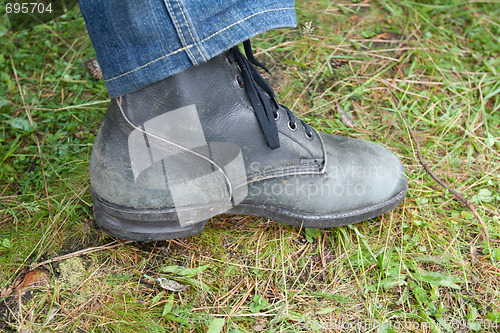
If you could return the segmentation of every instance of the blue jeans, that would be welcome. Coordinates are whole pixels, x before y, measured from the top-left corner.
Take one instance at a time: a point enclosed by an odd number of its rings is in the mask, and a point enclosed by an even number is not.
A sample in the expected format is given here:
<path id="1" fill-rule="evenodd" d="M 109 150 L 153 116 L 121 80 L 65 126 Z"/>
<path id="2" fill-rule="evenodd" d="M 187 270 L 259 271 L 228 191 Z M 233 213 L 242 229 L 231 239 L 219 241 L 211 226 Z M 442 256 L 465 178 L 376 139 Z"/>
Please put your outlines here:
<path id="1" fill-rule="evenodd" d="M 110 97 L 117 97 L 136 90 L 193 66 L 201 63 L 258 34 L 271 29 L 296 26 L 296 20 L 293 0 L 128 0 L 79 0 L 80 9 L 86 22 L 88 32 L 96 52 Z"/>

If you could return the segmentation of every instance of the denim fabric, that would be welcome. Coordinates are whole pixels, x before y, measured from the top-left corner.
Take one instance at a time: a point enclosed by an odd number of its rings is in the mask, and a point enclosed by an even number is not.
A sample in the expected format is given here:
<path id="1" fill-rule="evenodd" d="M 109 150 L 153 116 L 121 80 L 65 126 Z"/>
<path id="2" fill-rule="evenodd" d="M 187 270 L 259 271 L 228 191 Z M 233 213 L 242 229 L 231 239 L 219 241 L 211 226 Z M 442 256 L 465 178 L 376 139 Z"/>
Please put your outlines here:
<path id="1" fill-rule="evenodd" d="M 296 26 L 296 20 L 293 0 L 202 0 L 79 0 L 80 9 L 86 22 L 88 32 L 94 46 L 110 97 L 117 97 L 136 90 L 193 66 L 202 63 L 247 39 L 265 31 L 276 28 L 292 27 Z"/>

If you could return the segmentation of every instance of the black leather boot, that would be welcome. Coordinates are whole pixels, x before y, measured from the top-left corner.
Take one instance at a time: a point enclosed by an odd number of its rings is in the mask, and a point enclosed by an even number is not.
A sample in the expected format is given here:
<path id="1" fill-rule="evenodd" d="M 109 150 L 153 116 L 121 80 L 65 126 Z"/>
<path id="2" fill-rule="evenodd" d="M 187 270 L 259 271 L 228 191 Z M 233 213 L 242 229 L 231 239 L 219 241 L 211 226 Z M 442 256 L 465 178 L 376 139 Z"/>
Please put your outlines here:
<path id="1" fill-rule="evenodd" d="M 112 101 L 102 122 L 94 144 L 90 166 L 91 191 L 96 223 L 107 233 L 118 238 L 143 241 L 163 240 L 189 236 L 202 232 L 207 219 L 224 212 L 264 217 L 287 224 L 309 228 L 329 228 L 358 222 L 378 216 L 398 206 L 406 197 L 407 183 L 402 164 L 393 153 L 379 145 L 361 140 L 319 133 L 304 122 L 296 118 L 288 108 L 278 104 L 272 90 L 257 72 L 255 65 L 261 65 L 253 58 L 249 42 L 245 42 L 245 57 L 237 47 L 200 65 Z"/>

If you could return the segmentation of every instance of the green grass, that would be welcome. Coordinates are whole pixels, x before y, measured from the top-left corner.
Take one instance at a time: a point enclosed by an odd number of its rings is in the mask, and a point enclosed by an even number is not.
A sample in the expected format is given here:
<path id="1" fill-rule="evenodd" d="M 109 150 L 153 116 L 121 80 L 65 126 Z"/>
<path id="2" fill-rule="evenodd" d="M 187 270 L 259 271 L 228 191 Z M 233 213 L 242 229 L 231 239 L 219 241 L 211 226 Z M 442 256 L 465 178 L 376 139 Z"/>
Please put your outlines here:
<path id="1" fill-rule="evenodd" d="M 48 282 L 20 302 L 15 292 L 0 304 L 0 331 L 111 332 L 220 332 L 250 332 L 302 332 L 347 331 L 350 326 L 369 332 L 455 332 L 465 324 L 471 332 L 494 332 L 488 325 L 500 322 L 500 111 L 500 4 L 492 1 L 336 1 L 319 0 L 297 2 L 298 28 L 268 32 L 252 40 L 259 59 L 272 70 L 270 79 L 280 100 L 321 131 L 374 141 L 394 151 L 404 163 L 411 187 L 404 205 L 379 218 L 351 226 L 328 230 L 302 230 L 261 219 L 242 216 L 221 216 L 213 219 L 202 234 L 186 239 L 151 244 L 129 243 L 46 264 Z M 95 55 L 77 7 L 53 22 L 14 34 L 0 28 L 0 290 L 6 291 L 23 272 L 46 260 L 115 241 L 94 228 L 88 181 L 88 162 L 97 127 L 105 111 L 108 98 L 102 81 L 94 81 L 86 72 L 84 62 Z M 487 239 L 476 217 L 426 172 L 418 160 L 416 142 L 411 138 L 409 128 L 413 131 L 424 158 L 432 172 L 471 201 L 490 233 Z M 190 287 L 180 292 L 165 291 L 149 278 L 164 277 Z M 339 107 L 351 116 L 356 127 L 348 127 L 341 118 Z M 208 265 L 205 270 L 180 273 L 171 266 L 195 268 Z M 28 113 L 36 128 L 31 130 Z"/>

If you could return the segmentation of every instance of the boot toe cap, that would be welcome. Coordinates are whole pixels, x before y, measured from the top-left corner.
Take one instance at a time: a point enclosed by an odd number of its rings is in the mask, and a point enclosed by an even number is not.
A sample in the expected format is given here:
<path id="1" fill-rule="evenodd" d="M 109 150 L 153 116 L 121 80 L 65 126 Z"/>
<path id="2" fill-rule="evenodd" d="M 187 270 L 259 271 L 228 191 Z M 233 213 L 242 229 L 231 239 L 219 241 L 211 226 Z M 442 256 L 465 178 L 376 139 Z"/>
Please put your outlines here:
<path id="1" fill-rule="evenodd" d="M 260 216 L 271 216 L 276 220 L 289 224 L 320 228 L 343 225 L 362 221 L 382 214 L 398 206 L 404 199 L 408 187 L 404 169 L 400 161 L 395 154 L 380 145 L 367 141 L 326 134 L 321 134 L 326 152 L 326 164 L 324 172 L 320 174 L 290 175 L 279 178 L 269 179 L 249 184 L 249 190 L 245 203 L 256 206 L 260 205 L 267 212 L 254 214 Z"/>
<path id="2" fill-rule="evenodd" d="M 330 184 L 330 188 L 335 194 L 334 210 L 348 210 L 357 209 L 382 203 L 406 192 L 407 184 L 404 167 L 396 155 L 389 150 L 382 146 L 368 141 L 324 134 L 322 136 L 327 153 L 327 163 L 325 171 L 326 178 Z"/>

